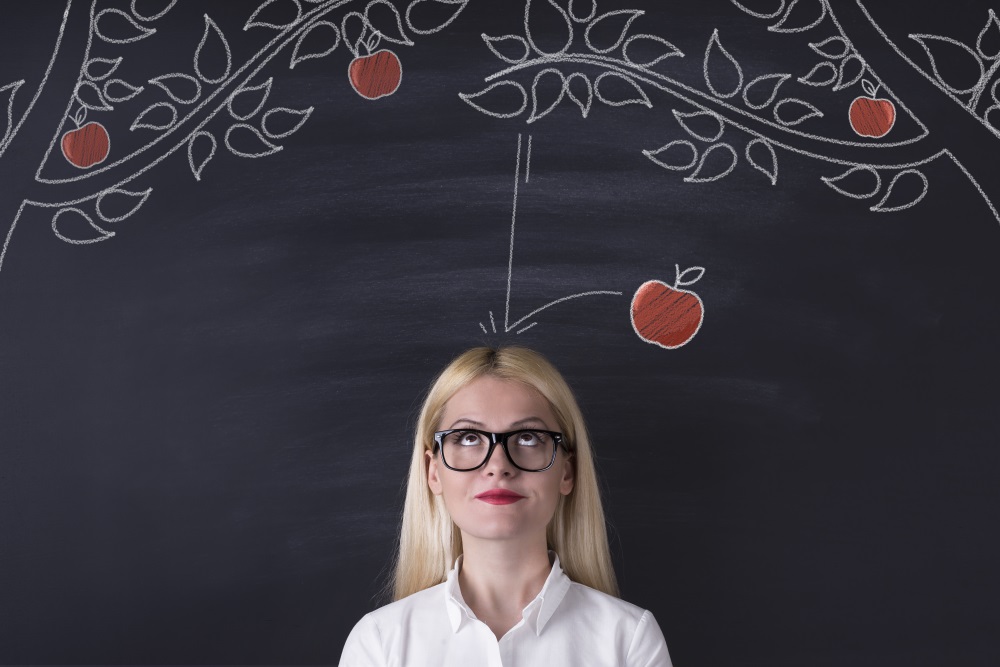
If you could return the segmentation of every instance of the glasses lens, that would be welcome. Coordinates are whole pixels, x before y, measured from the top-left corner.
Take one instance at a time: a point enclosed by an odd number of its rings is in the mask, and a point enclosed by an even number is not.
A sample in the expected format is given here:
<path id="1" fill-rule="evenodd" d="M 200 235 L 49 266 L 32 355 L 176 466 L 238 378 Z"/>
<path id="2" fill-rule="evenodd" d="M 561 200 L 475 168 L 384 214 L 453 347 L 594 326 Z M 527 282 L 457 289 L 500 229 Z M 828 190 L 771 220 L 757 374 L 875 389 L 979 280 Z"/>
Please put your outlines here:
<path id="1" fill-rule="evenodd" d="M 553 437 L 545 432 L 525 430 L 517 432 L 510 435 L 507 441 L 507 449 L 516 465 L 527 470 L 539 470 L 548 466 L 552 460 L 553 449 L 555 445 Z"/>
<path id="2" fill-rule="evenodd" d="M 454 431 L 444 436 L 442 440 L 442 454 L 447 465 L 460 470 L 475 468 L 482 464 L 487 455 L 490 445 L 490 441 L 487 435 L 473 431 Z"/>
<path id="3" fill-rule="evenodd" d="M 454 469 L 467 470 L 478 468 L 484 463 L 490 449 L 490 435 L 472 430 L 458 430 L 447 434 L 442 438 L 441 447 L 445 463 Z M 515 465 L 529 471 L 540 470 L 549 466 L 552 460 L 555 441 L 551 434 L 540 431 L 523 430 L 510 434 L 507 440 L 507 449 Z"/>

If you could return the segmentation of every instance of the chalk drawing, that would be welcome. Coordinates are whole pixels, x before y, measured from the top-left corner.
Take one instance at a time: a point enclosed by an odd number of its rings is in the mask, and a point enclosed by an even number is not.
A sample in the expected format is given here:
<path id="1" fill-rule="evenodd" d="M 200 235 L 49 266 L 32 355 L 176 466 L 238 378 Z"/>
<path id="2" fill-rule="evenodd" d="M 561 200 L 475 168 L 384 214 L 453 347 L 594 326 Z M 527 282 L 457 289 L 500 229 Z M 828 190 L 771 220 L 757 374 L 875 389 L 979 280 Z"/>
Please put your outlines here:
<path id="1" fill-rule="evenodd" d="M 303 13 L 302 3 L 298 0 L 268 0 L 259 6 L 251 15 L 244 26 L 244 31 L 259 27 L 269 28 L 280 30 L 296 24 L 302 19 Z M 290 21 L 281 24 L 262 19 L 261 15 L 266 13 L 277 5 L 282 5 L 286 7 L 293 7 L 295 11 L 295 18 Z"/>
<path id="2" fill-rule="evenodd" d="M 686 183 L 705 184 L 721 180 L 738 166 L 741 156 L 773 186 L 778 178 L 778 153 L 783 150 L 827 163 L 838 171 L 821 179 L 836 192 L 857 199 L 878 199 L 868 209 L 878 213 L 904 211 L 924 199 L 929 183 L 923 169 L 939 157 L 948 159 L 978 192 L 998 223 L 1000 218 L 994 203 L 1000 195 L 996 179 L 980 182 L 966 168 L 955 152 L 981 149 L 943 144 L 891 88 L 854 44 L 828 0 L 778 0 L 775 9 L 760 11 L 731 0 L 737 10 L 768 22 L 767 31 L 777 34 L 812 34 L 807 53 L 822 60 L 807 64 L 803 73 L 780 72 L 756 76 L 746 84 L 739 54 L 727 48 L 720 29 L 711 30 L 701 59 L 703 88 L 685 83 L 690 77 L 673 76 L 651 65 L 683 63 L 684 55 L 665 38 L 647 32 L 628 34 L 644 20 L 641 10 L 618 9 L 600 15 L 593 2 L 585 10 L 570 2 L 568 12 L 555 2 L 525 2 L 523 34 L 481 35 L 487 47 L 505 66 L 487 77 L 483 89 L 458 95 L 477 111 L 501 119 L 524 117 L 527 123 L 558 122 L 560 102 L 568 100 L 588 119 L 594 99 L 613 107 L 633 103 L 653 108 L 652 91 L 664 93 L 683 106 L 671 108 L 675 123 L 694 140 L 670 138 L 659 147 L 641 151 L 656 166 L 683 173 Z M 903 63 L 920 73 L 940 92 L 951 97 L 995 138 L 1000 138 L 1000 78 L 1000 22 L 992 9 L 973 47 L 948 36 L 914 34 L 910 36 L 929 56 L 929 72 L 916 65 L 887 37 L 859 0 L 836 6 L 836 13 L 850 16 L 853 30 L 875 33 Z M 809 94 L 847 95 L 842 104 L 849 112 L 843 136 L 829 136 L 827 126 L 816 123 L 827 115 Z M 964 54 L 971 81 L 946 83 L 937 65 L 938 52 L 946 49 Z M 532 32 L 532 17 L 544 13 L 560 27 L 551 47 L 541 50 Z M 597 86 L 597 81 L 627 82 L 633 92 L 613 99 Z M 628 47 L 640 40 L 663 49 L 659 56 L 638 58 Z M 695 119 L 719 118 L 719 128 L 694 128 Z M 743 150 L 738 150 L 736 134 L 719 141 L 725 127 L 745 135 Z M 803 86 L 802 94 L 785 95 L 789 79 Z M 850 189 L 862 173 L 876 175 L 857 190 Z M 897 66 L 879 53 L 880 63 L 888 72 Z M 907 130 L 893 130 L 900 116 L 907 118 Z M 522 81 L 525 73 L 535 76 L 529 85 Z"/>
<path id="3" fill-rule="evenodd" d="M 178 73 L 158 76 L 150 79 L 149 83 L 160 87 L 175 102 L 182 104 L 190 104 L 195 102 L 201 97 L 202 89 L 200 81 L 191 75 Z"/>
<path id="4" fill-rule="evenodd" d="M 53 209 L 52 229 L 58 239 L 81 246 L 112 238 L 115 233 L 101 228 L 95 221 L 116 222 L 137 213 L 152 193 L 152 186 L 136 188 L 133 183 L 177 151 L 185 153 L 193 177 L 201 182 L 220 144 L 240 157 L 261 158 L 283 149 L 275 141 L 289 137 L 306 123 L 314 108 L 268 107 L 273 77 L 261 82 L 258 74 L 275 58 L 288 53 L 290 69 L 307 60 L 329 56 L 343 42 L 354 57 L 372 57 L 369 64 L 349 71 L 349 84 L 360 93 L 375 90 L 372 99 L 390 94 L 394 52 L 374 49 L 381 40 L 406 45 L 414 44 L 407 34 L 435 34 L 456 19 L 469 0 L 446 0 L 447 12 L 427 11 L 429 0 L 410 0 L 403 12 L 387 0 L 371 0 L 358 12 L 346 12 L 342 23 L 332 21 L 331 13 L 355 2 L 342 0 L 268 0 L 250 5 L 243 29 L 258 32 L 267 40 L 243 62 L 236 62 L 223 29 L 205 13 L 188 72 L 152 73 L 147 86 L 112 77 L 129 55 L 127 45 L 161 36 L 152 24 L 176 6 L 175 0 L 143 12 L 133 0 L 130 12 L 120 8 L 98 9 L 96 0 L 65 0 L 59 30 L 45 70 L 24 110 L 15 115 L 13 100 L 26 81 L 16 80 L 0 87 L 0 103 L 6 111 L 6 123 L 0 136 L 0 159 L 29 160 L 31 171 L 15 170 L 25 182 L 10 184 L 10 191 L 33 191 L 31 198 L 9 203 L 14 210 L 0 210 L 8 225 L 0 255 L 1 270 L 18 223 L 27 208 Z M 129 154 L 114 154 L 111 137 L 126 128 L 149 138 Z M 145 98 L 156 93 L 130 122 L 113 115 L 116 103 Z M 49 160 L 55 152 L 76 168 L 75 175 L 47 175 Z M 340 26 L 356 21 L 360 31 L 357 41 L 349 42 Z M 61 123 L 52 127 L 46 114 L 64 105 Z M 132 202 L 112 216 L 105 211 L 113 200 Z M 94 53 L 105 45 L 116 47 L 113 53 Z M 52 137 L 46 144 L 35 144 L 39 136 Z M 71 87 L 59 89 L 63 81 L 72 81 Z M 358 53 L 359 48 L 371 51 L 367 56 Z"/>
<path id="5" fill-rule="evenodd" d="M 621 296 L 624 292 L 607 290 L 592 290 L 564 296 L 549 302 L 533 310 L 527 314 L 511 322 L 511 301 L 514 260 L 518 191 L 521 178 L 522 135 L 518 134 L 515 169 L 514 190 L 511 219 L 505 305 L 503 325 L 503 332 L 508 333 L 513 330 L 518 335 L 538 325 L 537 320 L 522 327 L 526 322 L 545 310 L 560 303 L 588 296 L 605 295 L 612 295 Z M 524 172 L 526 185 L 530 174 L 531 140 L 531 135 L 528 136 L 527 149 Z M 489 311 L 490 330 L 488 331 L 484 322 L 478 322 L 484 333 L 497 333 L 497 327 L 493 311 Z"/>
<path id="6" fill-rule="evenodd" d="M 896 117 L 895 107 L 891 100 L 877 98 L 878 88 L 869 81 L 863 80 L 862 85 L 867 95 L 856 97 L 852 102 L 848 111 L 850 127 L 860 136 L 879 138 L 886 135 L 893 127 Z"/>
<path id="7" fill-rule="evenodd" d="M 698 282 L 706 270 L 702 267 L 691 267 L 681 272 L 679 265 L 675 265 L 676 277 L 672 286 L 657 280 L 648 281 L 642 284 L 633 295 L 630 310 L 631 323 L 634 331 L 644 341 L 670 350 L 679 348 L 690 342 L 701 328 L 704 318 L 704 305 L 700 297 L 692 291 L 680 288 Z"/>
<path id="8" fill-rule="evenodd" d="M 153 14 L 147 14 L 141 13 L 137 7 L 138 0 L 132 0 L 131 5 L 131 12 L 136 18 L 144 22 L 149 22 L 154 21 L 162 17 L 170 11 L 176 4 L 177 0 L 171 0 L 159 11 Z"/>

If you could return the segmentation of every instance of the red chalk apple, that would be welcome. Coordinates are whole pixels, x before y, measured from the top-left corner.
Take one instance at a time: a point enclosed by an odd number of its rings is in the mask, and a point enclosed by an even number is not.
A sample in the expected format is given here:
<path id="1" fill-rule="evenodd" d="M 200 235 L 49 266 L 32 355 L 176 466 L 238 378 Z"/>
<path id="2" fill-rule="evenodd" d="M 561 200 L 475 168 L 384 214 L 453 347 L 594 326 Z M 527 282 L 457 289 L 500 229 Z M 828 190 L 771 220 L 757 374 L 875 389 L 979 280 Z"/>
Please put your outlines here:
<path id="1" fill-rule="evenodd" d="M 106 159 L 109 153 L 110 143 L 108 132 L 100 123 L 91 121 L 76 129 L 64 133 L 61 140 L 61 146 L 64 157 L 74 166 L 85 169 L 102 162 Z"/>
<path id="2" fill-rule="evenodd" d="M 688 343 L 700 329 L 704 315 L 703 303 L 698 295 L 679 287 L 690 285 L 700 279 L 704 272 L 703 267 L 692 267 L 682 272 L 677 265 L 675 282 L 672 287 L 658 280 L 650 280 L 640 286 L 633 297 L 631 305 L 631 321 L 636 334 L 645 341 L 667 349 L 676 349 Z M 695 272 L 696 276 L 688 280 L 683 279 L 689 272 Z"/>
<path id="3" fill-rule="evenodd" d="M 355 90 L 365 98 L 374 99 L 393 94 L 400 85 L 402 73 L 401 63 L 395 53 L 387 49 L 383 49 L 365 56 L 358 56 L 350 63 L 348 72 L 350 81 Z"/>
<path id="4" fill-rule="evenodd" d="M 896 115 L 895 105 L 890 100 L 877 98 L 877 88 L 865 79 L 861 84 L 868 96 L 860 96 L 854 99 L 849 108 L 849 118 L 851 126 L 858 135 L 879 138 L 885 136 L 893 127 Z"/>

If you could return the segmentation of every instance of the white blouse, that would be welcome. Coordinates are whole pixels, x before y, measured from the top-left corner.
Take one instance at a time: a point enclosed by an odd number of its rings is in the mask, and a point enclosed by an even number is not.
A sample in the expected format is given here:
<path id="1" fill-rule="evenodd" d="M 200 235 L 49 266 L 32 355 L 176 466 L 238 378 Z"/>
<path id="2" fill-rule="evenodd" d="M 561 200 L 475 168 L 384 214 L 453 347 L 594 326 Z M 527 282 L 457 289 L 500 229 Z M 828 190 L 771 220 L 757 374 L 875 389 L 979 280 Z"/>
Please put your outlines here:
<path id="1" fill-rule="evenodd" d="M 522 619 L 498 641 L 488 626 L 478 619 L 462 598 L 458 580 L 461 556 L 444 582 L 369 613 L 358 622 L 347 639 L 340 661 L 340 667 L 613 667 L 672 667 L 662 632 L 651 613 L 627 602 L 570 580 L 554 555 L 554 563 L 541 591 L 523 610 Z"/>

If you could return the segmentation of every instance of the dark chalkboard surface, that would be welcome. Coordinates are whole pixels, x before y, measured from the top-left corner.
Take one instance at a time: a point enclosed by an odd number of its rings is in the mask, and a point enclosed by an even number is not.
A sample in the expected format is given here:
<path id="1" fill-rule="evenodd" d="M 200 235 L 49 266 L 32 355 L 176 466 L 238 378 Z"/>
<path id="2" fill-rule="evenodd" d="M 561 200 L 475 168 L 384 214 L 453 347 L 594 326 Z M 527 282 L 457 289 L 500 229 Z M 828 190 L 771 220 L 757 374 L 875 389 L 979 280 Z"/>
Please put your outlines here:
<path id="1" fill-rule="evenodd" d="M 674 3 L 456 0 L 209 2 L 75 0 L 5 6 L 0 36 L 0 405 L 0 663 L 335 663 L 353 622 L 375 606 L 394 544 L 415 412 L 433 374 L 472 344 L 518 343 L 539 349 L 562 369 L 577 392 L 596 444 L 623 597 L 655 612 L 677 665 L 998 665 L 1000 402 L 1000 192 L 998 188 L 1000 27 L 989 0 L 944 3 L 754 0 Z"/>

